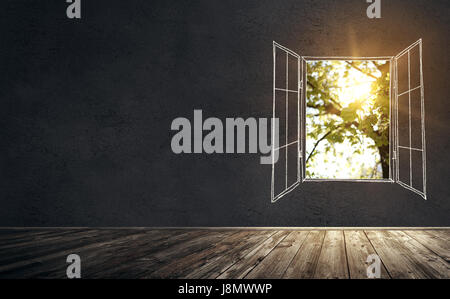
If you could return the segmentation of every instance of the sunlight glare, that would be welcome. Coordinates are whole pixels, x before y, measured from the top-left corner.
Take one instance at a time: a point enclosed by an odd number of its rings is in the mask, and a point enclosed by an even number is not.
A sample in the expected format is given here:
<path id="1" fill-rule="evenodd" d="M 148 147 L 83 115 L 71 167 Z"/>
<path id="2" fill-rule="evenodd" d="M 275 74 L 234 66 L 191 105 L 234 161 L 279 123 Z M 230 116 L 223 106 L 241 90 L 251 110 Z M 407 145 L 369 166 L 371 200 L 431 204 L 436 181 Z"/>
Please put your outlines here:
<path id="1" fill-rule="evenodd" d="M 371 99 L 371 87 L 375 79 L 365 75 L 354 69 L 350 69 L 347 77 L 343 76 L 344 69 L 340 69 L 339 72 L 340 74 L 338 82 L 339 89 L 338 92 L 338 97 L 344 108 L 345 107 L 354 102 L 358 100 L 365 102 Z M 371 107 L 369 102 L 369 105 L 364 105 L 366 109 Z"/>

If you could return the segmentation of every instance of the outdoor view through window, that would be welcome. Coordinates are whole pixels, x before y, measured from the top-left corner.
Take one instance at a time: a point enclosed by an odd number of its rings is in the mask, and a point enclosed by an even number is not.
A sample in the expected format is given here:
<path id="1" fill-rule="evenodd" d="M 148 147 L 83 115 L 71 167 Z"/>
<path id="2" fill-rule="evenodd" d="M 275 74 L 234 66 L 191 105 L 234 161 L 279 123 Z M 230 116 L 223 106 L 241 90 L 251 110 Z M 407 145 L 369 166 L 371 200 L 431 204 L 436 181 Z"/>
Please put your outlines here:
<path id="1" fill-rule="evenodd" d="M 306 179 L 389 179 L 389 160 L 390 150 L 389 144 L 390 108 L 390 62 L 385 60 L 363 61 L 322 60 L 307 62 L 306 124 Z"/>

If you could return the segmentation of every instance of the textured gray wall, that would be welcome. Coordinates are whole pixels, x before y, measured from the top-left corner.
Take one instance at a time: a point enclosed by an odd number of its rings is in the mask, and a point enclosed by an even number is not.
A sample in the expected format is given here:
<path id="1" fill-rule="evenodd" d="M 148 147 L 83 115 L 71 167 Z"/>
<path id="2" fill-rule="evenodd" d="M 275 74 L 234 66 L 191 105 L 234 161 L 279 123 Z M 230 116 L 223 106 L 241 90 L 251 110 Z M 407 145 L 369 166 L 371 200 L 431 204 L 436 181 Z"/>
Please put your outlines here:
<path id="1" fill-rule="evenodd" d="M 65 1 L 31 1 L 2 1 L 0 5 L 0 149 L 0 225 L 9 226 L 450 226 L 449 180 L 450 144 L 448 89 L 449 2 L 432 0 L 382 1 L 382 19 L 370 20 L 365 16 L 366 0 L 312 1 L 213 0 L 195 1 L 83 1 L 83 20 L 77 21 L 65 19 Z M 304 184 L 274 205 L 270 203 L 270 166 L 259 165 L 259 155 L 176 155 L 171 152 L 171 121 L 178 116 L 192 117 L 193 109 L 203 109 L 205 117 L 270 117 L 272 101 L 272 40 L 276 40 L 303 55 L 350 55 L 373 56 L 393 55 L 423 37 L 428 157 L 428 201 L 394 184 L 364 184 L 348 183 Z"/>

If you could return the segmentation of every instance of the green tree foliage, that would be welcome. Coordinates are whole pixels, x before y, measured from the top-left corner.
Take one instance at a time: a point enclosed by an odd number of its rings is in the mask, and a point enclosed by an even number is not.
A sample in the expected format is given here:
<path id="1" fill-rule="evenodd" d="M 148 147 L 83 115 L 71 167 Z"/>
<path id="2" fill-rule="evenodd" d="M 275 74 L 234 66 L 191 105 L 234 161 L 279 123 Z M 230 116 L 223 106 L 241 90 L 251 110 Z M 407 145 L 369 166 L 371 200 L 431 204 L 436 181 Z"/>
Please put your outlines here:
<path id="1" fill-rule="evenodd" d="M 377 163 L 381 164 L 383 178 L 389 178 L 389 90 L 390 86 L 389 62 L 383 61 L 314 61 L 307 64 L 307 115 L 313 117 L 308 123 L 308 137 L 315 141 L 314 146 L 307 157 L 307 164 L 313 161 L 318 152 L 317 147 L 324 141 L 326 152 L 334 150 L 333 145 L 347 141 L 351 144 L 355 153 L 359 153 L 361 149 L 361 135 L 374 140 L 370 147 L 379 153 L 380 159 Z M 349 78 L 349 73 L 359 72 L 361 77 L 371 81 L 370 89 L 370 97 L 341 100 L 339 91 L 343 88 L 340 84 Z M 352 81 L 347 83 L 351 85 Z M 370 101 L 370 110 L 368 107 Z"/>

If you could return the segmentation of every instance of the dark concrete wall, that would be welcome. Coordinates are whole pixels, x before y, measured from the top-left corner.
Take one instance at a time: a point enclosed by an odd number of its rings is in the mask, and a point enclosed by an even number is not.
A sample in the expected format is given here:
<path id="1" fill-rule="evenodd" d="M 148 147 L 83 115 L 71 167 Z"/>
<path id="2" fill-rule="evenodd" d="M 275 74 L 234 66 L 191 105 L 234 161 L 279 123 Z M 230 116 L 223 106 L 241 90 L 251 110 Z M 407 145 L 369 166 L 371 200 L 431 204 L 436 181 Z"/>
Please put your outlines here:
<path id="1" fill-rule="evenodd" d="M 369 20 L 365 13 L 367 5 L 365 0 L 313 1 L 249 1 L 208 0 L 202 1 L 82 1 L 82 20 L 68 20 L 65 16 L 66 1 L 31 1 L 2 1 L 0 5 L 0 149 L 0 225 L 5 226 L 450 226 L 449 177 L 450 141 L 448 90 L 449 2 L 432 0 L 398 0 L 382 1 L 382 19 Z M 193 109 L 203 109 L 204 117 L 270 117 L 272 101 L 272 41 L 276 40 L 303 55 L 332 55 L 393 56 L 419 38 L 423 38 L 428 158 L 428 202 L 395 184 L 368 184 L 348 183 L 304 184 L 274 205 L 270 203 L 270 166 L 259 165 L 259 155 L 176 155 L 171 152 L 171 121 L 178 116 L 192 117 Z"/>

